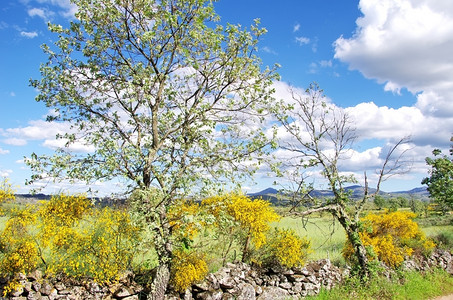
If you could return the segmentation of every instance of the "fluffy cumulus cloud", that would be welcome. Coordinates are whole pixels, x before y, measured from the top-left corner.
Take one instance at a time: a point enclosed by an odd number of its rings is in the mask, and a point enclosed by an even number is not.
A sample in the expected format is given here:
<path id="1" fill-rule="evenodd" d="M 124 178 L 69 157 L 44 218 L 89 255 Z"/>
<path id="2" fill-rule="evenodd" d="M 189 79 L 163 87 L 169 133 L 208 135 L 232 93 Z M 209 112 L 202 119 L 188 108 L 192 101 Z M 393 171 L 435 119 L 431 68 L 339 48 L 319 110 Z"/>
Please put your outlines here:
<path id="1" fill-rule="evenodd" d="M 62 134 L 71 132 L 69 123 L 50 123 L 43 120 L 34 120 L 29 122 L 29 126 L 16 128 L 0 129 L 0 135 L 4 137 L 2 141 L 3 143 L 16 146 L 22 146 L 27 145 L 28 141 L 37 141 L 42 140 L 42 146 L 55 150 L 60 147 L 65 147 L 67 140 L 61 139 L 56 139 L 57 134 Z M 68 147 L 68 150 L 75 152 L 90 152 L 94 151 L 94 147 L 91 145 L 87 145 L 82 141 L 77 141 Z"/>
<path id="2" fill-rule="evenodd" d="M 398 93 L 402 88 L 406 88 L 413 93 L 418 93 L 418 101 L 417 106 L 423 114 L 428 114 L 442 118 L 447 118 L 453 115 L 453 63 L 453 1 L 435 0 L 361 0 L 359 6 L 364 16 L 356 20 L 357 26 L 355 34 L 350 38 L 341 37 L 335 41 L 335 58 L 347 63 L 351 69 L 359 70 L 365 77 L 375 79 L 385 84 L 385 89 Z"/>
<path id="3" fill-rule="evenodd" d="M 345 108 L 336 107 L 336 109 L 343 110 L 350 120 L 351 127 L 355 129 L 355 133 L 358 138 L 353 148 L 348 151 L 340 162 L 339 166 L 341 170 L 355 175 L 363 183 L 363 171 L 367 171 L 369 181 L 372 183 L 378 180 L 374 171 L 381 167 L 390 148 L 403 137 L 409 137 L 411 142 L 400 149 L 407 150 L 402 159 L 408 162 L 407 166 L 411 166 L 411 171 L 407 173 L 392 178 L 412 181 L 412 187 L 420 185 L 421 178 L 427 175 L 427 167 L 424 159 L 431 154 L 433 148 L 440 148 L 446 151 L 450 146 L 451 128 L 453 128 L 453 118 L 440 118 L 431 114 L 426 114 L 419 108 L 415 106 L 409 107 L 391 108 L 384 106 L 379 106 L 372 102 L 368 102 Z M 284 82 L 275 82 L 273 86 L 275 90 L 275 98 L 284 100 L 288 103 L 293 103 L 291 91 L 301 94 L 305 93 L 303 89 L 292 87 Z M 286 169 L 290 169 L 298 160 L 296 153 L 285 150 L 280 150 L 275 153 L 278 159 L 287 163 Z M 281 143 L 288 145 L 297 144 L 281 125 L 277 131 Z M 332 100 L 327 97 L 325 100 L 329 106 L 334 106 Z M 301 133 L 302 138 L 308 138 L 308 134 Z M 324 145 L 326 150 L 329 151 L 329 145 Z"/>
<path id="4" fill-rule="evenodd" d="M 70 19 L 74 18 L 74 15 L 77 11 L 77 6 L 69 0 L 21 0 L 29 7 L 27 12 L 29 16 L 42 18 L 46 22 L 57 14 Z M 45 4 L 46 8 L 41 7 Z M 35 7 L 37 5 L 40 7 Z"/>

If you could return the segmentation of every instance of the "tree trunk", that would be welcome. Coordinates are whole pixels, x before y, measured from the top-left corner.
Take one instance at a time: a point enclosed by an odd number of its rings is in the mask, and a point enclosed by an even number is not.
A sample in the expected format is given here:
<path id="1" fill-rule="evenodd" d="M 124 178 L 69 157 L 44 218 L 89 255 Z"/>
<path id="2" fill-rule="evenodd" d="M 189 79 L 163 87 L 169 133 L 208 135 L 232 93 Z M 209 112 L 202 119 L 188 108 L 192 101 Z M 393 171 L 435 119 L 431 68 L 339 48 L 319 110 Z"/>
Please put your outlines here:
<path id="1" fill-rule="evenodd" d="M 156 269 L 152 283 L 151 290 L 149 298 L 153 300 L 163 300 L 165 296 L 170 279 L 170 267 L 172 255 L 172 245 L 170 240 L 171 232 L 168 221 L 166 213 L 165 206 L 162 204 L 158 209 L 159 212 L 160 226 L 156 231 L 156 236 L 155 243 L 156 250 L 159 260 L 159 265 Z"/>
<path id="2" fill-rule="evenodd" d="M 165 264 L 160 264 L 157 268 L 152 283 L 152 289 L 149 295 L 149 299 L 154 300 L 163 300 L 167 289 L 170 278 L 170 267 L 168 263 L 163 263 Z"/>
<path id="3" fill-rule="evenodd" d="M 366 280 L 370 277 L 370 273 L 368 259 L 365 246 L 360 238 L 358 225 L 350 219 L 346 213 L 342 208 L 338 207 L 338 208 L 335 212 L 338 220 L 344 229 L 347 235 L 348 239 L 352 246 L 358 263 L 359 271 L 359 275 L 362 280 Z"/>
<path id="4" fill-rule="evenodd" d="M 359 275 L 363 281 L 370 277 L 370 273 L 367 254 L 366 249 L 363 244 L 360 238 L 359 233 L 357 226 L 350 226 L 347 232 L 348 239 L 352 245 L 357 259 L 359 268 Z"/>

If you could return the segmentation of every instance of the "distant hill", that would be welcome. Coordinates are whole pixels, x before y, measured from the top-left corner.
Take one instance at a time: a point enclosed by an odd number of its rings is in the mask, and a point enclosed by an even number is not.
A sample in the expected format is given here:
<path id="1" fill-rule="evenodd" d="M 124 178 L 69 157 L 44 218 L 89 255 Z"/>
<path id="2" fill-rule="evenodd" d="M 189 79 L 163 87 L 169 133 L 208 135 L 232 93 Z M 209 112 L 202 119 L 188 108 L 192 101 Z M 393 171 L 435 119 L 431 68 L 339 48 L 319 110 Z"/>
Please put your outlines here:
<path id="1" fill-rule="evenodd" d="M 396 197 L 400 196 L 413 197 L 420 199 L 427 199 L 429 196 L 429 194 L 426 187 L 419 187 L 407 191 L 403 191 L 391 192 L 380 191 L 379 194 L 384 197 Z M 279 193 L 279 191 L 273 188 L 267 188 L 259 192 L 247 194 L 253 199 L 260 198 L 267 200 L 275 204 L 281 203 L 285 196 L 285 195 Z M 358 185 L 354 185 L 345 188 L 345 190 L 351 192 L 351 197 L 354 199 L 359 199 L 363 197 L 364 193 L 364 187 Z M 329 198 L 334 196 L 330 190 L 314 190 L 309 194 L 314 198 Z M 373 188 L 369 188 L 369 193 L 373 193 L 377 190 Z"/>

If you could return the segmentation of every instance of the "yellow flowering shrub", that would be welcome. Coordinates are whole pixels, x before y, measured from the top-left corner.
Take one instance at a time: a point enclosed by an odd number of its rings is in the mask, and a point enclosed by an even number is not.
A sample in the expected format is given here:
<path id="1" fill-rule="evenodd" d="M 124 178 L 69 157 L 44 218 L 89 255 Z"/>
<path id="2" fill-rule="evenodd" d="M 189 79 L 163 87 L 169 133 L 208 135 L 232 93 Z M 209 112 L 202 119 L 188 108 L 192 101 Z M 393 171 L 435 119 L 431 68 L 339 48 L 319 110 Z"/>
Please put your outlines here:
<path id="1" fill-rule="evenodd" d="M 0 183 L 0 204 L 9 200 L 14 200 L 15 198 L 15 192 L 12 188 L 12 187 L 7 178 L 4 178 Z"/>
<path id="2" fill-rule="evenodd" d="M 182 292 L 190 286 L 198 281 L 202 280 L 208 273 L 208 267 L 202 255 L 194 252 L 189 252 L 181 250 L 176 250 L 173 254 L 171 265 L 171 282 L 175 289 L 176 290 Z"/>
<path id="3" fill-rule="evenodd" d="M 202 211 L 199 204 L 192 201 L 180 201 L 169 209 L 168 214 L 169 223 L 172 228 L 174 235 L 182 239 L 188 239 L 192 240 L 202 229 L 205 223 L 202 217 Z"/>
<path id="4" fill-rule="evenodd" d="M 273 208 L 271 207 L 269 202 L 261 199 L 252 200 L 243 194 L 232 193 L 224 196 L 216 196 L 203 200 L 202 205 L 204 207 L 215 217 L 214 226 L 223 226 L 220 224 L 225 223 L 225 219 L 231 219 L 236 223 L 232 226 L 239 226 L 241 231 L 245 231 L 246 237 L 251 237 L 256 247 L 258 248 L 266 242 L 266 233 L 270 228 L 270 223 L 279 220 L 280 218 Z"/>
<path id="5" fill-rule="evenodd" d="M 363 222 L 363 229 L 360 233 L 360 237 L 365 246 L 368 250 L 369 259 L 378 259 L 390 267 L 394 268 L 399 267 L 406 257 L 411 256 L 416 251 L 421 251 L 426 252 L 431 250 L 436 246 L 433 242 L 425 237 L 424 233 L 420 229 L 417 223 L 412 220 L 416 217 L 414 213 L 397 211 L 395 212 L 380 214 L 370 214 L 360 220 Z M 354 256 L 353 250 L 351 244 L 347 242 L 343 250 L 343 254 L 346 259 L 352 260 Z"/>
<path id="6" fill-rule="evenodd" d="M 294 230 L 288 229 L 276 229 L 276 233 L 269 242 L 271 251 L 273 255 L 280 264 L 287 267 L 291 267 L 303 265 L 308 254 L 310 246 L 310 241 L 304 238 L 299 237 Z"/>
<path id="7" fill-rule="evenodd" d="M 295 231 L 291 229 L 282 229 L 276 228 L 268 234 L 268 241 L 263 248 L 257 251 L 254 251 L 252 261 L 261 265 L 262 264 L 272 265 L 276 264 L 290 268 L 303 265 L 310 251 L 310 241 L 297 235 Z"/>
<path id="8" fill-rule="evenodd" d="M 253 200 L 243 195 L 232 195 L 227 209 L 228 214 L 232 216 L 239 223 L 242 228 L 246 230 L 248 236 L 252 237 L 255 247 L 260 248 L 266 241 L 266 233 L 270 228 L 270 223 L 279 220 L 280 218 L 273 208 L 270 206 L 270 202 L 260 199 Z"/>
<path id="9" fill-rule="evenodd" d="M 33 238 L 31 230 L 36 221 L 36 215 L 33 210 L 33 207 L 29 206 L 23 208 L 18 208 L 12 209 L 10 218 L 6 222 L 5 227 L 0 235 L 0 276 L 7 277 L 10 281 L 4 290 L 4 295 L 20 286 L 15 279 L 15 275 L 19 273 L 26 273 L 36 268 L 38 264 L 40 256 L 38 247 Z"/>
<path id="10" fill-rule="evenodd" d="M 135 253 L 139 250 L 137 246 L 141 238 L 141 229 L 133 224 L 128 212 L 111 208 L 97 209 L 93 207 L 89 199 L 82 195 L 74 196 L 61 194 L 52 197 L 50 201 L 44 201 L 38 205 L 28 206 L 24 209 L 12 209 L 11 214 L 0 234 L 0 275 L 13 279 L 17 273 L 26 273 L 40 266 L 40 261 L 48 273 L 61 273 L 73 277 L 89 277 L 99 282 L 106 282 L 117 279 L 119 275 L 130 267 Z M 15 289 L 19 283 L 12 280 L 5 291 L 7 293 Z"/>
<path id="11" fill-rule="evenodd" d="M 53 253 L 51 267 L 48 271 L 62 273 L 76 278 L 85 277 L 89 277 L 99 282 L 107 282 L 111 280 L 116 280 L 120 273 L 130 267 L 133 257 L 137 250 L 136 247 L 139 240 L 140 229 L 132 224 L 128 213 L 123 211 L 106 208 L 99 210 L 95 210 L 83 222 L 79 222 L 76 226 L 68 227 L 61 227 L 58 233 L 54 235 L 53 243 L 50 246 Z"/>

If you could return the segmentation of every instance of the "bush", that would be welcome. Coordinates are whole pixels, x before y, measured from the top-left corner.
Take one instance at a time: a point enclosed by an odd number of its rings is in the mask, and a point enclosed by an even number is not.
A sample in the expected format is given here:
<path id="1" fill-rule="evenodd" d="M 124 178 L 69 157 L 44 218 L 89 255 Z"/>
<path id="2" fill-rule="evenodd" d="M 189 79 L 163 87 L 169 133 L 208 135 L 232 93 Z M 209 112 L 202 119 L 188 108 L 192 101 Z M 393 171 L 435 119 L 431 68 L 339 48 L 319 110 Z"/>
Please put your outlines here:
<path id="1" fill-rule="evenodd" d="M 392 268 L 397 268 L 404 261 L 405 257 L 410 256 L 415 252 L 426 254 L 434 248 L 435 244 L 430 240 L 425 238 L 424 234 L 419 228 L 417 223 L 413 221 L 415 214 L 407 212 L 399 212 L 395 212 L 380 214 L 370 214 L 361 219 L 362 223 L 362 229 L 360 233 L 360 237 L 364 245 L 367 249 L 369 258 L 371 260 L 377 259 Z M 353 248 L 347 240 L 343 253 L 345 259 L 353 263 L 355 258 Z"/>
<path id="2" fill-rule="evenodd" d="M 203 256 L 201 254 L 194 252 L 190 252 L 182 250 L 178 250 L 173 253 L 171 268 L 171 281 L 176 291 L 182 292 L 194 283 L 201 280 L 206 276 L 208 272 L 208 268 Z"/>
<path id="3" fill-rule="evenodd" d="M 252 255 L 252 261 L 256 263 L 271 266 L 275 264 L 290 268 L 303 265 L 309 253 L 310 243 L 307 239 L 299 237 L 293 229 L 282 229 L 276 228 L 268 234 L 267 243 L 261 248 L 254 251 Z"/>
<path id="4" fill-rule="evenodd" d="M 106 282 L 117 279 L 121 272 L 130 268 L 133 257 L 137 249 L 136 247 L 140 239 L 139 234 L 141 229 L 131 224 L 128 213 L 121 211 L 108 208 L 103 208 L 105 209 L 92 211 L 90 215 L 85 218 L 83 222 L 78 222 L 76 226 L 68 227 L 62 227 L 54 237 L 53 243 L 49 246 L 53 252 L 50 272 L 62 273 L 75 278 L 89 277 L 99 282 Z"/>
<path id="5" fill-rule="evenodd" d="M 266 235 L 270 228 L 270 223 L 279 220 L 280 218 L 273 208 L 270 206 L 270 202 L 260 199 L 252 200 L 245 195 L 232 193 L 224 196 L 217 196 L 205 199 L 202 203 L 202 208 L 206 210 L 208 215 L 206 219 L 218 236 L 226 237 L 226 242 L 229 246 L 222 256 L 225 260 L 233 242 L 235 240 L 242 249 L 242 260 L 244 261 L 248 259 L 250 255 L 249 251 L 252 244 L 257 249 L 266 243 Z"/>
<path id="6" fill-rule="evenodd" d="M 6 293 L 16 288 L 18 283 L 14 279 L 18 273 L 27 273 L 39 267 L 41 262 L 49 273 L 59 273 L 74 277 L 90 277 L 101 283 L 117 279 L 121 272 L 130 268 L 133 256 L 137 250 L 137 246 L 140 240 L 140 228 L 133 225 L 127 212 L 108 208 L 99 210 L 94 208 L 85 196 L 72 196 L 63 194 L 52 197 L 50 201 L 42 202 L 40 206 L 31 205 L 21 209 L 13 209 L 0 236 L 0 275 L 10 278 L 10 285 L 5 289 Z"/>
<path id="7" fill-rule="evenodd" d="M 19 285 L 15 277 L 18 273 L 26 273 L 33 270 L 37 267 L 39 260 L 39 250 L 31 230 L 36 221 L 36 215 L 31 206 L 23 208 L 17 208 L 12 210 L 10 218 L 8 219 L 0 236 L 0 276 L 7 278 L 9 283 L 4 290 L 4 297 L 10 291 L 15 289 Z"/>

